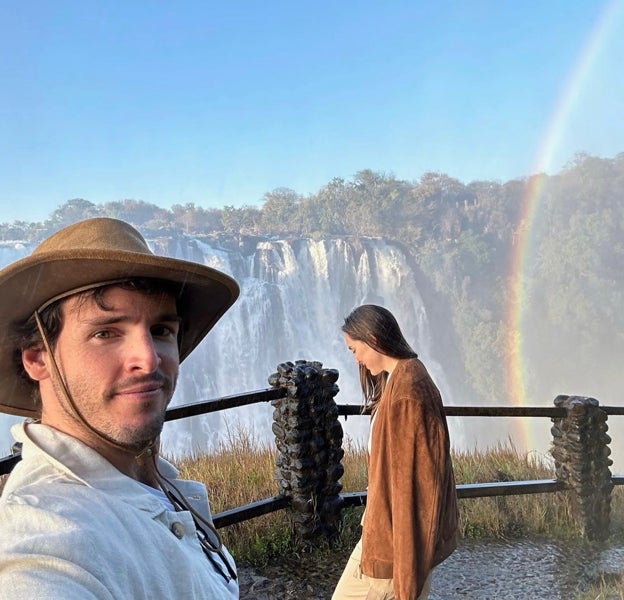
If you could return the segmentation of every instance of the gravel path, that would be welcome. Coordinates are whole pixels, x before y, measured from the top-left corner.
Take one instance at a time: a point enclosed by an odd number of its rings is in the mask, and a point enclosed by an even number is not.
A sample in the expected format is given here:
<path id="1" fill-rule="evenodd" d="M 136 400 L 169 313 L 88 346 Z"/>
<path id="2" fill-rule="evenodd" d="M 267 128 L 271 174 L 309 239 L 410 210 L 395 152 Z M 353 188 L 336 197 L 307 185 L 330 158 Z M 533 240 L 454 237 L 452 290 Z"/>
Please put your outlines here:
<path id="1" fill-rule="evenodd" d="M 621 595 L 610 596 L 608 600 L 624 600 L 624 545 L 612 544 L 602 547 L 576 542 L 546 541 L 481 541 L 463 540 L 454 554 L 435 570 L 430 600 L 573 600 L 588 590 L 589 586 L 602 580 L 621 585 Z M 309 564 L 305 556 L 285 559 L 260 571 L 240 569 L 241 600 L 329 600 L 347 557 L 335 555 L 329 565 Z"/>

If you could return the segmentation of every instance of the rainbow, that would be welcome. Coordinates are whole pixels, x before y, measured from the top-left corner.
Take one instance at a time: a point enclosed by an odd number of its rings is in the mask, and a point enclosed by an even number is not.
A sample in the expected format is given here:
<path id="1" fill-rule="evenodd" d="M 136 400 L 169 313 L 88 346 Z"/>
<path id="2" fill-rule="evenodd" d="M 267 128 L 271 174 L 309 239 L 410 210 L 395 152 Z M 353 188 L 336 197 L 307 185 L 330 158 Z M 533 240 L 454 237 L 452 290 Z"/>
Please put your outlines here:
<path id="1" fill-rule="evenodd" d="M 545 178 L 536 175 L 529 178 L 523 200 L 518 230 L 513 245 L 510 273 L 510 286 L 506 317 L 509 334 L 506 366 L 507 385 L 513 405 L 527 406 L 527 386 L 524 338 L 525 325 L 524 320 L 527 305 L 526 282 L 534 261 L 535 240 L 534 232 Z M 552 166 L 553 156 L 566 129 L 567 123 L 586 81 L 617 21 L 615 13 L 624 6 L 623 0 L 609 0 L 605 5 L 592 27 L 565 82 L 535 158 L 532 172 L 539 174 L 547 173 Z M 522 443 L 529 449 L 537 448 L 537 440 L 532 430 L 528 419 L 521 419 L 527 424 L 522 426 Z M 530 400 L 528 404 L 536 404 Z"/>

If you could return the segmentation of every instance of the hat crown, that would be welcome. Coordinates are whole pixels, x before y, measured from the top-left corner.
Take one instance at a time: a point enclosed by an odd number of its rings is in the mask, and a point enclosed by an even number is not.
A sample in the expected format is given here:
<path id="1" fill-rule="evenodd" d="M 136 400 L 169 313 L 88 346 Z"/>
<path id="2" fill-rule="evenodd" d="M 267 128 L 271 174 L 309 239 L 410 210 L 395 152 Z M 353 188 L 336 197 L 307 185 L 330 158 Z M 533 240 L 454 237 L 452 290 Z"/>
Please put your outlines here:
<path id="1" fill-rule="evenodd" d="M 127 223 L 116 219 L 104 217 L 97 217 L 71 225 L 57 232 L 45 240 L 33 251 L 33 255 L 51 252 L 78 250 L 114 250 L 120 252 L 135 252 L 152 254 L 145 240 L 137 230 Z"/>

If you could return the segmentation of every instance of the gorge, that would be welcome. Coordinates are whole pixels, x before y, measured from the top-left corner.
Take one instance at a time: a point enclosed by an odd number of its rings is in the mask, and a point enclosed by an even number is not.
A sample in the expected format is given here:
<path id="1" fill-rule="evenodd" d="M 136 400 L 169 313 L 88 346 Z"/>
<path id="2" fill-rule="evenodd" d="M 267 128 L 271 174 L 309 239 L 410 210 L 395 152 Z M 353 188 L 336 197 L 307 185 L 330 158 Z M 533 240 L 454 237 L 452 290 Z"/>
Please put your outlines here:
<path id="1" fill-rule="evenodd" d="M 451 383 L 447 373 L 446 356 L 452 354 L 434 342 L 436 336 L 413 269 L 401 248 L 378 238 L 351 238 L 278 240 L 250 237 L 222 239 L 177 235 L 148 238 L 150 246 L 157 253 L 202 263 L 230 274 L 240 283 L 241 295 L 237 302 L 182 365 L 180 377 L 172 406 L 200 401 L 269 387 L 267 379 L 279 363 L 301 359 L 320 361 L 325 367 L 338 369 L 340 391 L 335 400 L 342 404 L 361 404 L 361 398 L 357 367 L 345 344 L 340 328 L 344 318 L 355 306 L 364 303 L 381 303 L 396 315 L 405 335 L 426 365 L 441 391 L 446 405 L 475 403 L 462 392 L 463 386 Z M 254 405 L 213 414 L 167 423 L 163 435 L 163 452 L 174 457 L 208 449 L 242 428 L 260 442 L 271 441 L 272 408 L 268 405 Z M 505 426 L 478 425 L 475 419 L 464 425 L 451 418 L 449 425 L 454 446 L 461 449 L 482 448 L 508 438 Z M 0 248 L 0 267 L 30 254 L 34 246 L 18 242 L 4 242 Z M 366 417 L 354 417 L 342 422 L 345 434 L 356 443 L 365 443 L 368 427 Z M 1 415 L 0 420 L 0 444 L 6 454 L 11 444 L 8 428 L 17 418 Z"/>

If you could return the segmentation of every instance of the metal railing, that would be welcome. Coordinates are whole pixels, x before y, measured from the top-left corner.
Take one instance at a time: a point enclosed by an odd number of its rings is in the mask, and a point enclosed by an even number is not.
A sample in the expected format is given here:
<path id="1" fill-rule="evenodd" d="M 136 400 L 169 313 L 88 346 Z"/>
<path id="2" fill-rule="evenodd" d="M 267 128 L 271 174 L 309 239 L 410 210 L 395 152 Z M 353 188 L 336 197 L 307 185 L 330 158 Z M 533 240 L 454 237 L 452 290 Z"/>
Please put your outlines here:
<path id="1" fill-rule="evenodd" d="M 167 410 L 165 421 L 172 421 L 263 402 L 270 402 L 284 397 L 288 394 L 284 388 L 273 387 L 265 389 L 243 393 L 200 402 L 173 407 Z M 559 492 L 569 488 L 565 482 L 554 479 L 544 480 L 508 481 L 481 483 L 457 484 L 457 498 L 473 498 Z M 446 417 L 532 417 L 563 418 L 567 415 L 567 409 L 558 407 L 501 407 L 495 406 L 481 407 L 459 406 L 445 406 Z M 291 499 L 286 496 L 279 495 L 274 497 L 262 499 L 248 504 L 215 514 L 214 519 L 215 526 L 219 528 L 231 525 L 286 508 L 290 505 Z M 344 507 L 360 506 L 366 504 L 366 491 L 341 493 Z M 0 475 L 8 474 L 21 458 L 18 450 L 12 455 L 0 459 Z M 360 405 L 340 404 L 337 406 L 339 416 L 347 417 L 364 415 Z M 624 415 L 624 407 L 600 407 L 608 415 Z M 612 485 L 624 485 L 624 475 L 616 475 L 612 477 Z"/>

